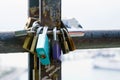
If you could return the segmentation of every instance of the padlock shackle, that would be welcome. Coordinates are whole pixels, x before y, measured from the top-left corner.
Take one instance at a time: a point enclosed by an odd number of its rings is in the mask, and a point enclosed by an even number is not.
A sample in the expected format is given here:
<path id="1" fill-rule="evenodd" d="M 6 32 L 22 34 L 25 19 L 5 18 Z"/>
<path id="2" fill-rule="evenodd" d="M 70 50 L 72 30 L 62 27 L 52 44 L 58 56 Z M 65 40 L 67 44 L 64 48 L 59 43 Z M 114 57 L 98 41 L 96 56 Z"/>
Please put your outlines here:
<path id="1" fill-rule="evenodd" d="M 64 28 L 63 29 L 65 35 L 66 33 L 66 36 L 70 37 L 70 35 L 69 35 L 67 30 Z"/>
<path id="2" fill-rule="evenodd" d="M 49 27 L 45 26 L 44 25 L 42 35 L 46 35 L 48 30 L 48 28 Z"/>
<path id="3" fill-rule="evenodd" d="M 60 31 L 62 34 L 63 40 L 66 41 L 65 36 L 63 29 L 60 29 Z"/>
<path id="4" fill-rule="evenodd" d="M 56 29 L 57 31 L 56 27 L 54 27 L 53 32 L 53 38 L 56 42 L 57 38 L 57 33 Z"/>
<path id="5" fill-rule="evenodd" d="M 39 23 L 38 22 L 40 21 L 34 21 L 31 28 L 29 29 L 32 31 L 36 31 L 37 28 L 41 27 Z"/>
<path id="6" fill-rule="evenodd" d="M 40 33 L 43 28 L 44 27 L 39 27 L 37 30 L 36 34 L 38 37 Z"/>

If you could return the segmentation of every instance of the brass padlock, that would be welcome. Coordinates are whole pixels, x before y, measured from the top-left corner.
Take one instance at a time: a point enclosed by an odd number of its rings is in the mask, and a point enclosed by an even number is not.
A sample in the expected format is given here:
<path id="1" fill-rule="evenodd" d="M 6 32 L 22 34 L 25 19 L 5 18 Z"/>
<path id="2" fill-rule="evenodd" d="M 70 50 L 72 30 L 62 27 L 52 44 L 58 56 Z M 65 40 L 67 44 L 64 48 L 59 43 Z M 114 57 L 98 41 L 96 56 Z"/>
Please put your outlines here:
<path id="1" fill-rule="evenodd" d="M 68 32 L 65 28 L 63 28 L 66 40 L 68 44 L 69 50 L 72 51 L 76 49 L 75 45 L 73 41 Z"/>
<path id="2" fill-rule="evenodd" d="M 65 35 L 63 29 L 60 29 L 61 34 L 60 38 L 61 42 L 60 40 L 62 51 L 63 49 L 63 54 L 70 52 L 69 51 L 68 43 L 67 42 L 65 38 Z"/>
<path id="3" fill-rule="evenodd" d="M 33 39 L 32 44 L 30 50 L 31 53 L 36 54 L 36 46 L 38 38 L 39 35 L 41 30 L 42 30 L 43 27 L 39 27 L 37 30 L 36 34 Z"/>
<path id="4" fill-rule="evenodd" d="M 52 47 L 52 51 L 53 59 L 56 60 L 62 60 L 60 59 L 61 53 L 61 46 L 60 46 L 57 34 L 57 31 L 56 26 L 53 30 L 53 34 Z"/>
<path id="5" fill-rule="evenodd" d="M 31 33 L 27 35 L 24 41 L 23 48 L 28 51 L 30 50 L 33 39 L 34 35 L 35 34 Z"/>

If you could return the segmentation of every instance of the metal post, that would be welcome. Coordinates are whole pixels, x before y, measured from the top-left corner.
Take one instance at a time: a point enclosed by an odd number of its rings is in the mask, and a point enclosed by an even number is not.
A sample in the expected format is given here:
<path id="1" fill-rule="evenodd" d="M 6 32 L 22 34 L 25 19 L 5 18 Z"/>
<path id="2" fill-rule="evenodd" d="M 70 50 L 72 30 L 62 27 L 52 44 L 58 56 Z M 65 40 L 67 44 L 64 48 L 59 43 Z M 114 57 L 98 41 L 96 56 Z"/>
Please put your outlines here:
<path id="1" fill-rule="evenodd" d="M 56 27 L 59 29 L 61 26 L 61 0 L 40 0 L 39 3 L 39 18 L 40 20 L 42 25 L 45 26 L 45 25 L 49 27 L 49 29 Z M 61 80 L 61 61 L 58 61 L 51 59 L 51 64 L 48 66 L 42 66 L 44 65 L 39 66 L 41 70 L 40 72 L 41 74 L 40 73 L 41 79 L 39 80 Z"/>
<path id="2" fill-rule="evenodd" d="M 32 17 L 39 18 L 42 25 L 45 26 L 45 25 L 49 27 L 50 28 L 56 27 L 59 28 L 61 27 L 61 0 L 30 0 L 29 3 L 29 16 Z M 41 74 L 39 75 L 41 79 L 40 80 L 44 79 L 45 80 L 49 79 L 56 80 L 61 80 L 61 61 L 59 61 L 51 60 L 51 65 L 47 66 L 47 67 L 40 64 L 39 66 L 39 70 Z M 30 71 L 29 75 L 30 79 L 28 80 L 32 80 L 32 72 L 33 66 L 30 64 L 33 64 L 33 58 L 32 56 L 34 55 L 30 54 L 29 55 L 29 67 L 30 65 L 29 69 L 30 67 L 29 71 Z M 49 70 L 47 69 L 52 69 L 47 72 L 46 70 Z M 39 5 L 39 9 L 38 7 Z"/>
<path id="3" fill-rule="evenodd" d="M 29 9 L 28 14 L 29 17 L 39 18 L 39 0 L 29 0 L 29 6 L 28 6 L 29 8 L 28 11 Z M 29 56 L 28 55 L 29 59 L 28 62 L 29 60 L 28 64 L 29 62 L 28 68 L 29 66 L 29 80 L 33 80 L 33 75 L 34 61 L 34 55 L 32 54 L 28 54 Z"/>

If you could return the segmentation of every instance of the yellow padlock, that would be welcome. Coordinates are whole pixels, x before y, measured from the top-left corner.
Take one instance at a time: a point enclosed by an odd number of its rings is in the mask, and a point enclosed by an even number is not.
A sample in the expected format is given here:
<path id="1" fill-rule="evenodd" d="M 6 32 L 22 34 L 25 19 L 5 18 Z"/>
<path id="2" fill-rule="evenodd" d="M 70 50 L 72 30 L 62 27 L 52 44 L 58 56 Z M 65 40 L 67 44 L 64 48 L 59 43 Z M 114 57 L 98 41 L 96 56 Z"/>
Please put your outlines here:
<path id="1" fill-rule="evenodd" d="M 39 27 L 37 30 L 36 34 L 33 39 L 32 44 L 30 50 L 31 53 L 36 54 L 36 46 L 39 34 L 42 28 L 43 27 Z"/>

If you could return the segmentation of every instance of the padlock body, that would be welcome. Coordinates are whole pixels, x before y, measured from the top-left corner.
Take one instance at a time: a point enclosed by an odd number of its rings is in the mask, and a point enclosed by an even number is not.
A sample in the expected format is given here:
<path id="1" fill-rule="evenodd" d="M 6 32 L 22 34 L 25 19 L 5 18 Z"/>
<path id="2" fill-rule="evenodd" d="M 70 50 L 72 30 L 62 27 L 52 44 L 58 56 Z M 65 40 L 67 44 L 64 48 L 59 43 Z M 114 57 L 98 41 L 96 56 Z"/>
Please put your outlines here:
<path id="1" fill-rule="evenodd" d="M 69 48 L 67 42 L 66 41 L 62 41 L 61 43 L 61 47 L 63 51 L 63 54 L 65 54 L 69 52 Z"/>
<path id="2" fill-rule="evenodd" d="M 76 48 L 74 43 L 72 39 L 72 38 L 67 37 L 66 40 L 68 44 L 69 49 L 70 51 L 74 51 Z"/>
<path id="3" fill-rule="evenodd" d="M 32 43 L 30 50 L 31 53 L 35 54 L 36 52 L 36 50 L 35 50 L 38 38 L 37 36 L 34 36 Z"/>
<path id="4" fill-rule="evenodd" d="M 43 65 L 49 65 L 50 63 L 50 58 L 49 60 L 50 54 L 50 49 L 49 40 L 47 36 L 48 35 L 44 36 L 41 34 L 40 36 L 39 34 L 38 41 L 36 48 L 37 56 L 39 57 L 40 61 Z M 44 56 L 46 57 L 41 57 Z"/>
<path id="5" fill-rule="evenodd" d="M 33 34 L 28 34 L 30 35 L 27 35 L 24 42 L 23 47 L 25 50 L 29 51 L 32 43 L 33 38 Z"/>
<path id="6" fill-rule="evenodd" d="M 69 49 L 70 51 L 74 51 L 76 48 L 73 41 L 68 32 L 64 27 L 63 30 L 65 34 L 65 38 L 68 44 Z"/>
<path id="7" fill-rule="evenodd" d="M 53 55 L 53 59 L 58 60 L 60 60 L 61 52 L 61 48 L 59 42 L 60 41 L 54 40 L 52 44 L 52 49 Z"/>

